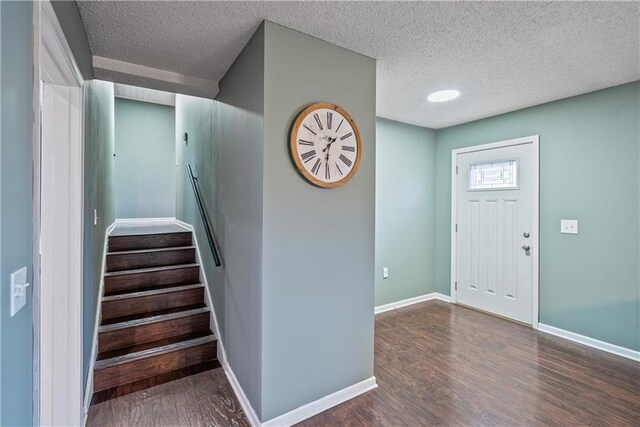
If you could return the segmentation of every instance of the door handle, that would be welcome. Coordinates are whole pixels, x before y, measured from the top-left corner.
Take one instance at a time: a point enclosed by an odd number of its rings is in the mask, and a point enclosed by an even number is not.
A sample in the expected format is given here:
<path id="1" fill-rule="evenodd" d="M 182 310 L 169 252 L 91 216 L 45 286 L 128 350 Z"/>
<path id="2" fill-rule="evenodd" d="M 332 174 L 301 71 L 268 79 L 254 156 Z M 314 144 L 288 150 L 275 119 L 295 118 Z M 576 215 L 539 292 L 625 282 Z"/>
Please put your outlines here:
<path id="1" fill-rule="evenodd" d="M 530 251 L 531 247 L 528 245 L 524 245 L 523 244 L 522 249 L 527 252 Z"/>

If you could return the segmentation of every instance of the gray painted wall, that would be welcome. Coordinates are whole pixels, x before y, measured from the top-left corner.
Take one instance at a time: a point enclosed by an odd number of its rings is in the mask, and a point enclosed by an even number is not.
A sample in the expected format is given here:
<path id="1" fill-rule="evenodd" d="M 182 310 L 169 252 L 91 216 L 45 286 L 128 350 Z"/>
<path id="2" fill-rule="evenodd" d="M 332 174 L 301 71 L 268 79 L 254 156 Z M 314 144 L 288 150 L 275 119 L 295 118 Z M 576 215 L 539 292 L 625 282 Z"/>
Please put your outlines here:
<path id="1" fill-rule="evenodd" d="M 90 361 L 102 270 L 106 229 L 114 222 L 115 216 L 114 185 L 114 90 L 112 83 L 94 80 L 85 83 L 84 91 L 85 107 L 84 183 L 83 284 L 83 379 L 85 388 Z M 94 225 L 94 209 L 97 209 L 98 225 Z"/>
<path id="2" fill-rule="evenodd" d="M 116 218 L 146 218 L 175 217 L 176 157 L 174 140 L 175 132 L 175 124 L 174 107 L 119 98 L 115 99 L 115 143 L 116 149 L 115 176 Z"/>
<path id="3" fill-rule="evenodd" d="M 88 40 L 80 14 L 75 1 L 65 0 L 52 0 L 51 3 L 55 13 L 75 59 L 79 69 L 85 80 L 90 80 L 94 78 L 92 63 L 92 55 Z"/>
<path id="4" fill-rule="evenodd" d="M 640 350 L 640 274 L 638 261 L 640 256 L 640 216 L 639 151 L 640 81 L 437 131 L 437 253 L 437 291 L 448 295 L 450 288 L 450 223 L 451 149 L 536 134 L 540 134 L 540 322 L 635 350 Z M 559 234 L 560 220 L 564 219 L 579 219 L 579 235 Z"/>
<path id="5" fill-rule="evenodd" d="M 264 34 L 262 26 L 252 38 L 220 83 L 220 91 L 216 102 L 179 95 L 176 99 L 176 138 L 179 170 L 177 176 L 177 218 L 194 225 L 210 292 L 221 331 L 228 361 L 253 407 L 259 412 L 261 405 L 261 287 L 263 142 Z M 215 268 L 185 167 L 187 163 L 191 164 L 200 184 L 205 204 L 221 247 L 223 267 Z M 188 145 L 181 140 L 185 130 L 189 133 Z"/>
<path id="6" fill-rule="evenodd" d="M 262 263 L 262 419 L 267 420 L 336 391 L 373 376 L 375 163 L 376 153 L 375 111 L 376 67 L 375 60 L 275 24 L 267 22 L 265 28 L 264 166 Z M 353 116 L 362 135 L 363 150 L 359 171 L 345 186 L 328 190 L 313 186 L 299 176 L 290 159 L 288 141 L 290 127 L 298 112 L 317 101 L 329 101 L 342 106 Z"/>
<path id="7" fill-rule="evenodd" d="M 379 118 L 376 122 L 376 263 L 375 272 L 376 298 L 375 302 L 377 306 L 435 292 L 435 252 L 436 132 L 430 129 Z M 382 267 L 389 267 L 389 277 L 383 280 Z"/>
<path id="8" fill-rule="evenodd" d="M 224 268 L 216 276 L 216 281 L 224 283 L 225 293 L 225 347 L 231 367 L 256 411 L 260 417 L 262 373 L 261 358 L 262 351 L 261 310 L 262 290 L 261 283 L 263 212 L 263 174 L 264 48 L 264 29 L 261 25 L 220 83 L 220 91 L 217 97 L 217 110 L 214 119 L 214 138 L 217 147 L 218 183 L 216 190 L 218 199 L 214 213 L 215 228 L 223 248 Z"/>
<path id="9" fill-rule="evenodd" d="M 175 115 L 176 123 L 175 127 L 176 133 L 175 139 L 177 160 L 176 179 L 176 218 L 194 226 L 194 232 L 198 241 L 201 256 L 200 263 L 208 281 L 208 289 L 212 299 L 221 334 L 225 336 L 224 324 L 225 316 L 225 289 L 223 280 L 217 275 L 220 268 L 215 267 L 212 255 L 208 245 L 207 239 L 187 172 L 186 165 L 190 164 L 198 177 L 205 207 L 212 222 L 217 192 L 213 190 L 216 186 L 218 166 L 217 159 L 217 147 L 214 143 L 212 122 L 214 114 L 215 102 L 211 100 L 183 95 L 176 95 Z M 188 132 L 189 136 L 188 144 L 184 144 L 183 137 L 184 132 Z"/>
<path id="10" fill-rule="evenodd" d="M 375 61 L 271 23 L 265 23 L 256 33 L 220 83 L 220 93 L 215 102 L 182 96 L 176 98 L 176 138 L 179 168 L 188 163 L 194 165 L 222 252 L 223 268 L 214 268 L 186 172 L 177 175 L 177 217 L 194 225 L 229 363 L 259 417 L 265 420 L 373 376 L 374 238 L 375 104 Z M 363 136 L 364 150 L 359 172 L 348 184 L 338 189 L 324 190 L 311 186 L 299 177 L 290 161 L 287 145 L 289 127 L 297 112 L 309 104 L 322 100 L 330 100 L 342 105 L 353 115 Z M 315 279 L 301 280 L 301 273 L 307 260 L 305 253 L 313 258 L 332 254 Z M 308 69 L 321 69 L 327 59 L 344 65 L 331 77 Z M 322 230 L 321 237 L 304 235 L 308 223 L 300 219 L 304 213 Z M 345 246 L 334 248 L 331 243 L 337 240 L 349 241 Z M 181 141 L 184 130 L 190 132 L 188 145 Z M 340 205 L 343 213 L 338 219 L 333 208 Z M 305 384 L 303 392 L 298 386 L 302 380 Z"/>
<path id="11" fill-rule="evenodd" d="M 0 244 L 0 341 L 1 355 L 0 366 L 1 426 L 32 425 L 32 374 L 33 365 L 32 285 L 27 290 L 27 304 L 15 317 L 10 317 L 10 273 L 24 266 L 28 267 L 28 281 L 32 283 L 32 214 L 32 172 L 33 67 L 32 2 L 4 2 L 0 3 L 1 13 L 1 39 L 0 43 L 1 93 L 0 190 L 0 233 L 2 237 Z"/>

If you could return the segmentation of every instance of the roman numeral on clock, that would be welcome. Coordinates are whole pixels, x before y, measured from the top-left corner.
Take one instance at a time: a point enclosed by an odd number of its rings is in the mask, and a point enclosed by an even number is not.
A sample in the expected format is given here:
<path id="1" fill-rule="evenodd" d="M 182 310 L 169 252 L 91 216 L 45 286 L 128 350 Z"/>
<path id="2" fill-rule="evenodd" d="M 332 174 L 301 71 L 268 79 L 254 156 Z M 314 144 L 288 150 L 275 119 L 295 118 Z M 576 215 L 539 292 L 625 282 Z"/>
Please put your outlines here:
<path id="1" fill-rule="evenodd" d="M 297 142 L 301 145 L 312 146 L 314 146 L 314 143 L 311 141 L 301 139 Z"/>
<path id="2" fill-rule="evenodd" d="M 302 154 L 301 155 L 302 160 L 306 163 L 307 162 L 316 156 L 316 152 L 315 150 L 311 150 Z"/>
<path id="3" fill-rule="evenodd" d="M 316 175 L 318 174 L 321 164 L 321 159 L 317 158 L 315 163 L 311 171 L 312 171 L 313 174 Z"/>
<path id="4" fill-rule="evenodd" d="M 316 112 L 313 116 L 317 123 L 321 131 L 322 129 L 323 131 L 323 127 L 322 125 L 318 114 Z"/>
<path id="5" fill-rule="evenodd" d="M 339 158 L 347 167 L 351 167 L 352 161 L 342 154 L 339 157 Z"/>
<path id="6" fill-rule="evenodd" d="M 335 131 L 336 133 L 340 130 L 339 129 L 344 121 L 344 119 L 343 119 L 338 126 Z"/>
<path id="7" fill-rule="evenodd" d="M 316 132 L 315 132 L 309 128 L 306 124 L 303 124 L 303 127 L 313 134 L 315 136 L 317 136 Z"/>
<path id="8" fill-rule="evenodd" d="M 330 129 L 332 128 L 332 116 L 333 116 L 332 112 L 327 112 L 327 128 Z"/>
<path id="9" fill-rule="evenodd" d="M 342 150 L 350 152 L 355 152 L 355 147 L 351 146 L 342 146 Z"/>
<path id="10" fill-rule="evenodd" d="M 350 132 L 346 134 L 339 138 L 342 140 L 344 140 L 352 136 L 353 134 Z"/>
<path id="11" fill-rule="evenodd" d="M 341 177 L 342 175 L 343 177 L 343 173 L 340 168 L 338 164 L 339 163 L 335 163 L 337 169 Z"/>
<path id="12" fill-rule="evenodd" d="M 330 179 L 331 179 L 329 167 L 329 164 L 327 163 L 325 163 L 325 179 L 329 180 Z"/>

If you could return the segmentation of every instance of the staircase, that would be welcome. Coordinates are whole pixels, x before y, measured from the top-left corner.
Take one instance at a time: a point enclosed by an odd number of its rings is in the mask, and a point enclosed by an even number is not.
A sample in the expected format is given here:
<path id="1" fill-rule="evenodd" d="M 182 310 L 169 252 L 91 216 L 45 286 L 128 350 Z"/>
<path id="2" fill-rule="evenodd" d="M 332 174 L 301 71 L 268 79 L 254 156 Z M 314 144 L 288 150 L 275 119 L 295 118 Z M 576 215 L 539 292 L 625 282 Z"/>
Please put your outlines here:
<path id="1" fill-rule="evenodd" d="M 196 250 L 192 243 L 192 233 L 174 226 L 168 231 L 160 231 L 150 234 L 149 229 L 140 232 L 141 227 L 131 228 L 131 234 L 118 233 L 109 236 L 101 311 L 101 322 L 98 332 L 98 354 L 94 370 L 93 389 L 93 404 L 220 366 L 217 360 L 217 342 L 210 328 L 210 310 L 205 304 L 204 287 L 200 282 L 200 268 L 196 261 Z"/>

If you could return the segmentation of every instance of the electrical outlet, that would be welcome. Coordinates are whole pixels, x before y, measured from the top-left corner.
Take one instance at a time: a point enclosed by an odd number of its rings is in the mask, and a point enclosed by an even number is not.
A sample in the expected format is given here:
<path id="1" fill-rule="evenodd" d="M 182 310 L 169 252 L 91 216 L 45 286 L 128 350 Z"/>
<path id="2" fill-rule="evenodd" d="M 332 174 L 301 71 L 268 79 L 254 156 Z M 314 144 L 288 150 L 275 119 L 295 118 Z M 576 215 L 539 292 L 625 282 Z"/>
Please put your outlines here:
<path id="1" fill-rule="evenodd" d="M 388 267 L 383 267 L 383 279 L 387 279 L 389 276 L 389 272 Z"/>
<path id="2" fill-rule="evenodd" d="M 566 234 L 578 234 L 578 220 L 570 220 L 562 219 L 561 222 L 561 233 Z"/>

